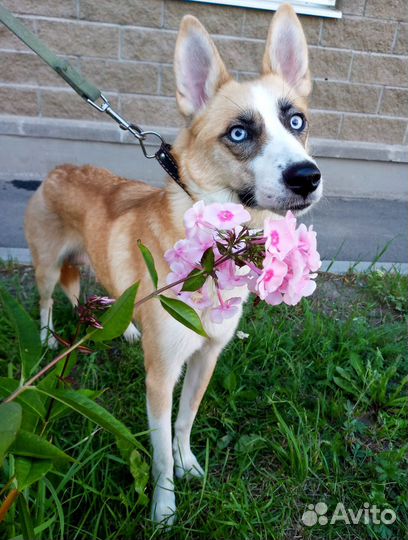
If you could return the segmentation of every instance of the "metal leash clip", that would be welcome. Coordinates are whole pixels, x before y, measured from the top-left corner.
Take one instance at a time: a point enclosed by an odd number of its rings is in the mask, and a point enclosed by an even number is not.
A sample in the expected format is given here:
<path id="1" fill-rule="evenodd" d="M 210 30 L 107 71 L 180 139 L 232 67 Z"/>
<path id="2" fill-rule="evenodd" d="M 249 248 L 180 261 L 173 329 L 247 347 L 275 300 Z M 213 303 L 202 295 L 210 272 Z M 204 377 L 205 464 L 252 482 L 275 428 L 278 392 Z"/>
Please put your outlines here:
<path id="1" fill-rule="evenodd" d="M 109 101 L 102 93 L 100 97 L 103 103 L 101 105 L 87 98 L 87 102 L 100 112 L 105 112 L 118 123 L 121 129 L 129 132 L 136 137 L 140 144 L 144 155 L 146 158 L 151 159 L 156 157 L 156 153 L 150 154 L 147 151 L 146 147 L 147 137 L 152 136 L 158 138 L 160 142 L 160 146 L 165 143 L 160 134 L 154 131 L 144 131 L 137 125 L 127 122 L 123 117 L 113 110 Z"/>
<path id="2" fill-rule="evenodd" d="M 162 137 L 159 133 L 149 130 L 143 131 L 138 125 L 129 123 L 121 116 L 117 112 L 113 110 L 108 99 L 102 94 L 99 95 L 102 100 L 102 105 L 88 98 L 87 102 L 100 112 L 105 112 L 118 123 L 121 129 L 129 132 L 136 137 L 142 149 L 144 156 L 149 159 L 156 159 L 161 166 L 179 185 L 186 193 L 190 196 L 185 184 L 181 181 L 176 160 L 171 153 L 171 147 Z M 159 149 L 152 153 L 148 153 L 146 146 L 151 138 L 157 138 L 159 141 Z M 153 140 L 149 143 L 154 147 Z"/>
<path id="3" fill-rule="evenodd" d="M 141 138 L 139 140 L 140 145 L 142 149 L 144 156 L 149 159 L 156 158 L 157 160 L 157 152 L 150 154 L 148 153 L 145 145 L 146 145 L 148 141 L 148 137 L 155 137 L 159 139 L 160 143 L 160 147 L 165 144 L 166 144 L 164 140 L 160 134 L 154 131 L 146 130 L 148 131 L 142 131 L 141 129 L 140 134 Z M 138 126 L 134 125 L 135 124 L 130 124 L 131 127 L 135 129 L 139 129 Z"/>

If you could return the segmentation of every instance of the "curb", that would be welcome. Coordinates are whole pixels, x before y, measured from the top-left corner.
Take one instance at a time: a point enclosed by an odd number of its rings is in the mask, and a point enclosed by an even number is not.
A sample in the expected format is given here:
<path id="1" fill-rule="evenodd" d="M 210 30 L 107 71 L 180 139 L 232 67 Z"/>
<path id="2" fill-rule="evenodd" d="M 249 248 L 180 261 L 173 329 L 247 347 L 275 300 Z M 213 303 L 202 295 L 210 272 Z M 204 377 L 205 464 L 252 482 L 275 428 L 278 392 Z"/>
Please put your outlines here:
<path id="1" fill-rule="evenodd" d="M 330 273 L 341 274 L 345 274 L 351 270 L 355 272 L 361 273 L 372 270 L 376 271 L 381 270 L 385 272 L 391 272 L 396 271 L 404 275 L 408 275 L 408 263 L 378 262 L 374 263 L 366 261 L 333 261 L 323 260 L 320 271 L 325 272 L 329 269 Z M 30 265 L 32 261 L 30 252 L 28 248 L 0 247 L 0 260 L 7 261 L 13 261 L 25 265 Z"/>

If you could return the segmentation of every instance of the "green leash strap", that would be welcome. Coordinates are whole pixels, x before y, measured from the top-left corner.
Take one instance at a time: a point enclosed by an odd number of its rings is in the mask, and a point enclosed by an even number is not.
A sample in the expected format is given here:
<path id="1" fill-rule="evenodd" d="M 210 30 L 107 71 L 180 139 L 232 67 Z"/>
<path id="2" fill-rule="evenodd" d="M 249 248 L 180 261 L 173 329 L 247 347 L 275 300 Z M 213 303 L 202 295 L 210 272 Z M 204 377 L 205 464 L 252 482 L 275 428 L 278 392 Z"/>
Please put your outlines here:
<path id="1" fill-rule="evenodd" d="M 12 32 L 31 49 L 75 90 L 82 98 L 99 111 L 107 114 L 119 124 L 120 128 L 131 133 L 139 142 L 146 158 L 155 159 L 189 196 L 190 195 L 179 174 L 177 164 L 171 153 L 171 148 L 156 131 L 144 131 L 136 125 L 130 123 L 119 114 L 113 110 L 107 98 L 102 94 L 100 90 L 90 83 L 76 70 L 70 65 L 68 61 L 60 58 L 47 48 L 44 43 L 40 40 L 6 9 L 0 3 L 0 21 Z M 147 153 L 146 146 L 148 136 L 160 141 L 159 149 L 151 154 Z"/>
<path id="2" fill-rule="evenodd" d="M 60 58 L 51 51 L 29 30 L 15 17 L 6 9 L 0 3 L 0 21 L 23 42 L 30 48 L 74 89 L 83 99 L 95 102 L 100 98 L 101 94 L 100 90 L 90 83 L 76 70 L 71 66 L 67 60 Z"/>

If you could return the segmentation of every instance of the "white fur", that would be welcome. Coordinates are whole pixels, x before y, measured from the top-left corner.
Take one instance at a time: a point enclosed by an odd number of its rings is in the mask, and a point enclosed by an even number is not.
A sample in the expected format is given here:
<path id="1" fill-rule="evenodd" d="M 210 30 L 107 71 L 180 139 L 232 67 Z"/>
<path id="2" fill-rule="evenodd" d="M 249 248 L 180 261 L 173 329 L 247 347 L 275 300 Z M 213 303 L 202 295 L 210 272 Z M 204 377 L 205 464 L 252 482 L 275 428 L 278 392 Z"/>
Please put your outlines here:
<path id="1" fill-rule="evenodd" d="M 133 323 L 130 323 L 128 327 L 124 333 L 123 336 L 126 340 L 128 342 L 132 344 L 140 340 L 141 334 L 141 333 Z"/>
<path id="2" fill-rule="evenodd" d="M 174 464 L 172 448 L 171 405 L 160 417 L 154 416 L 149 399 L 149 373 L 146 380 L 148 391 L 147 408 L 153 453 L 153 462 L 152 471 L 155 484 L 152 506 L 152 520 L 163 525 L 170 525 L 174 522 L 175 502 L 173 479 L 173 470 Z M 186 328 L 163 311 L 159 311 L 161 319 L 161 330 L 157 336 L 159 348 L 163 351 L 163 377 L 161 389 L 161 398 L 171 402 L 173 389 L 181 373 L 183 365 L 193 353 L 202 347 L 204 339 Z M 162 309 L 158 305 L 158 310 Z"/>
<path id="3" fill-rule="evenodd" d="M 171 445 L 171 408 L 167 410 L 160 418 L 155 417 L 151 412 L 151 407 L 147 401 L 147 408 L 151 440 L 153 448 L 153 465 L 152 470 L 154 482 L 154 490 L 152 502 L 151 515 L 153 521 L 165 525 L 172 525 L 174 521 L 176 508 L 173 479 L 173 466 L 174 464 Z"/>
<path id="4" fill-rule="evenodd" d="M 40 310 L 40 320 L 41 330 L 40 335 L 42 344 L 47 346 L 51 349 L 56 349 L 58 346 L 58 342 L 52 333 L 54 330 L 52 315 L 53 300 L 51 299 L 43 303 Z"/>
<path id="5" fill-rule="evenodd" d="M 255 180 L 255 195 L 258 204 L 265 208 L 277 208 L 287 199 L 296 197 L 284 184 L 282 178 L 282 171 L 293 163 L 307 161 L 314 164 L 316 163 L 309 155 L 299 140 L 284 127 L 280 121 L 277 105 L 278 98 L 270 95 L 261 85 L 256 85 L 252 88 L 253 106 L 262 116 L 265 124 L 268 142 L 260 155 L 255 158 L 252 164 Z M 308 202 L 315 202 L 320 198 L 322 191 L 322 182 L 320 182 L 319 187 L 308 196 Z"/>

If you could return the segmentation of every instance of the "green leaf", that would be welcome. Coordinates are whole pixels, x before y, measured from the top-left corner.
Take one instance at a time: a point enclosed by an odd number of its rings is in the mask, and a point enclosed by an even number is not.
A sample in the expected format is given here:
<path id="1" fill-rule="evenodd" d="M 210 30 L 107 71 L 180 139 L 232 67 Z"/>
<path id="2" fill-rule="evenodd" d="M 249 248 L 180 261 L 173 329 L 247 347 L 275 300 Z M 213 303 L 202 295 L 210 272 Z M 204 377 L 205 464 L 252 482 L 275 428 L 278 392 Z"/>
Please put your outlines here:
<path id="1" fill-rule="evenodd" d="M 4 403 L 0 404 L 0 466 L 3 462 L 4 456 L 9 448 L 15 440 L 21 424 L 22 418 L 22 410 L 21 405 L 15 402 L 11 402 L 9 403 Z"/>
<path id="2" fill-rule="evenodd" d="M 154 260 L 152 255 L 149 249 L 146 246 L 145 247 L 139 239 L 137 243 L 142 255 L 148 270 L 154 286 L 157 290 L 158 282 L 158 275 L 155 266 Z"/>
<path id="3" fill-rule="evenodd" d="M 357 374 L 363 379 L 364 377 L 365 371 L 362 358 L 361 359 L 360 355 L 354 352 L 351 352 L 350 357 L 350 363 L 354 369 Z"/>
<path id="4" fill-rule="evenodd" d="M 351 374 L 343 368 L 337 365 L 336 370 L 341 376 L 343 378 L 351 382 L 352 380 Z"/>
<path id="5" fill-rule="evenodd" d="M 143 446 L 139 443 L 125 425 L 117 419 L 103 407 L 93 401 L 88 397 L 73 390 L 66 390 L 36 389 L 40 392 L 54 398 L 108 431 L 118 437 L 121 437 L 130 442 L 134 446 L 144 450 Z"/>
<path id="6" fill-rule="evenodd" d="M 166 297 L 167 296 L 160 295 L 159 297 L 162 307 L 174 318 L 182 324 L 193 331 L 202 336 L 208 337 L 202 325 L 200 318 L 193 308 L 192 308 L 183 302 L 179 300 Z"/>
<path id="7" fill-rule="evenodd" d="M 52 526 L 55 522 L 57 518 L 55 514 L 53 516 L 44 522 L 34 528 L 34 534 L 35 534 L 34 538 L 36 538 L 41 533 Z M 20 535 L 14 536 L 9 540 L 25 540 L 21 534 Z"/>
<path id="8" fill-rule="evenodd" d="M 55 401 L 53 405 L 51 414 L 49 418 L 50 421 L 62 418 L 70 413 L 72 409 L 59 401 Z M 75 391 L 85 396 L 94 401 L 96 399 L 103 393 L 103 390 L 98 390 L 98 391 L 87 389 L 79 389 Z"/>
<path id="9" fill-rule="evenodd" d="M 17 457 L 15 460 L 15 474 L 17 479 L 19 491 L 22 491 L 39 480 L 52 468 L 53 464 L 51 460 L 41 459 L 31 459 L 24 457 Z"/>
<path id="10" fill-rule="evenodd" d="M 42 421 L 37 414 L 32 413 L 28 408 L 24 407 L 23 410 L 22 420 L 20 429 L 31 432 L 35 432 L 37 428 L 39 422 L 43 422 Z"/>
<path id="11" fill-rule="evenodd" d="M 181 290 L 186 291 L 192 292 L 197 290 L 201 288 L 204 284 L 207 278 L 207 276 L 203 271 L 198 269 L 194 269 L 187 277 L 186 281 L 185 281 Z"/>
<path id="12" fill-rule="evenodd" d="M 129 460 L 130 471 L 134 479 L 134 485 L 135 491 L 139 494 L 139 498 L 138 503 L 144 505 L 148 504 L 148 498 L 145 493 L 145 489 L 147 484 L 149 480 L 149 468 L 148 464 L 144 461 L 140 453 L 135 449 L 131 452 Z"/>
<path id="13" fill-rule="evenodd" d="M 237 389 L 238 383 L 236 375 L 233 371 L 230 371 L 225 377 L 223 381 L 223 384 L 224 388 L 230 392 L 232 392 Z"/>
<path id="14" fill-rule="evenodd" d="M 64 512 L 60 498 L 58 496 L 57 492 L 52 483 L 46 476 L 44 482 L 47 488 L 51 495 L 52 502 L 55 507 L 56 511 L 54 513 L 58 514 L 58 520 L 59 538 L 62 540 L 66 538 L 65 533 L 65 517 Z"/>
<path id="15" fill-rule="evenodd" d="M 207 274 L 211 274 L 213 270 L 215 262 L 215 258 L 213 248 L 209 247 L 204 253 L 201 260 L 201 264 L 204 269 L 207 273 Z"/>
<path id="16" fill-rule="evenodd" d="M 13 454 L 20 456 L 31 457 L 39 459 L 67 459 L 71 461 L 75 461 L 64 452 L 40 436 L 23 430 L 20 430 L 11 447 L 10 450 Z"/>
<path id="17" fill-rule="evenodd" d="M 355 396 L 359 396 L 359 391 L 355 388 L 354 388 L 352 384 L 343 378 L 334 376 L 333 380 L 337 386 L 338 386 L 347 392 Z"/>
<path id="18" fill-rule="evenodd" d="M 73 350 L 70 354 L 66 366 L 65 364 L 66 358 L 58 363 L 49 373 L 38 382 L 38 386 L 41 388 L 54 388 L 59 381 L 63 371 L 64 371 L 64 377 L 68 377 L 71 373 L 76 364 L 78 359 L 78 355 L 76 350 Z"/>
<path id="19" fill-rule="evenodd" d="M 23 494 L 21 494 L 17 500 L 17 506 L 19 511 L 20 517 L 19 521 L 20 521 L 22 531 L 22 535 L 24 539 L 28 539 L 33 540 L 35 539 L 35 534 L 33 525 L 27 502 Z"/>
<path id="20" fill-rule="evenodd" d="M 24 409 L 28 410 L 33 413 L 40 418 L 44 418 L 46 413 L 44 405 L 39 395 L 35 391 L 28 389 L 18 396 L 14 401 L 21 404 Z M 19 384 L 15 379 L 3 377 L 0 377 L 0 397 L 5 398 L 12 393 L 18 388 Z"/>
<path id="21" fill-rule="evenodd" d="M 122 335 L 132 321 L 135 301 L 139 283 L 137 282 L 127 289 L 103 315 L 100 319 L 103 329 L 99 330 L 92 329 L 88 329 L 91 339 L 95 341 L 106 341 L 111 340 Z"/>
<path id="22" fill-rule="evenodd" d="M 7 317 L 14 328 L 19 344 L 20 357 L 22 364 L 22 376 L 25 381 L 30 375 L 32 368 L 36 365 L 40 358 L 42 353 L 42 347 L 38 330 L 36 324 L 24 309 L 3 287 L 0 287 L 0 299 L 3 305 Z"/>

